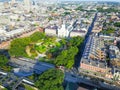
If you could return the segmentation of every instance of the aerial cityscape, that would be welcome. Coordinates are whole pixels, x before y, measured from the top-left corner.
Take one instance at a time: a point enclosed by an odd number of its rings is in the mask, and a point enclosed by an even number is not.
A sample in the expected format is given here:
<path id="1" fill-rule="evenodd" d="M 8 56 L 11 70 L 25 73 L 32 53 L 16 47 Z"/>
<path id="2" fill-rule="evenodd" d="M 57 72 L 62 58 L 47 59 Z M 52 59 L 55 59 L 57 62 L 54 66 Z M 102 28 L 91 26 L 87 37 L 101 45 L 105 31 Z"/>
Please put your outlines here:
<path id="1" fill-rule="evenodd" d="M 120 90 L 120 0 L 0 0 L 0 90 Z"/>

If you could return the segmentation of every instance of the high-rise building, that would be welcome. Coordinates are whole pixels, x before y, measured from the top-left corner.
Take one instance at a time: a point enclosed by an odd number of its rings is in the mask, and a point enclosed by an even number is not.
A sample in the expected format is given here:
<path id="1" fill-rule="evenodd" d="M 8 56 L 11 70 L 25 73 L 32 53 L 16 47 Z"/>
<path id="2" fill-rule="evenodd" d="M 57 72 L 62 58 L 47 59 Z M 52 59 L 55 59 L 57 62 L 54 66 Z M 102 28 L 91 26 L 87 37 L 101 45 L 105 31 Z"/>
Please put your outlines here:
<path id="1" fill-rule="evenodd" d="M 24 0 L 24 4 L 27 6 L 30 6 L 30 0 Z"/>
<path id="2" fill-rule="evenodd" d="M 12 4 L 16 3 L 16 0 L 12 0 L 11 2 Z"/>
<path id="3" fill-rule="evenodd" d="M 30 0 L 24 0 L 24 4 L 28 12 L 29 10 L 30 12 Z"/>

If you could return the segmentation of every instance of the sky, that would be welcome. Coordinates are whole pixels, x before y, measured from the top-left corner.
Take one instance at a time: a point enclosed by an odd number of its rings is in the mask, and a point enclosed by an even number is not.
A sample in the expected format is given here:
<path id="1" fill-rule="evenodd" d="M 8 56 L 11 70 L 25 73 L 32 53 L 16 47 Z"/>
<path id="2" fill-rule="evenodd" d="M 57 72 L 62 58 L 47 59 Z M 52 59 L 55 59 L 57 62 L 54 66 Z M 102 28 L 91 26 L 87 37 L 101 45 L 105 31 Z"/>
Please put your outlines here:
<path id="1" fill-rule="evenodd" d="M 59 1 L 116 1 L 116 2 L 120 2 L 120 0 L 59 0 Z M 10 1 L 10 0 L 0 0 L 0 1 Z M 39 1 L 39 0 L 33 0 L 33 1 Z M 47 0 L 48 2 L 49 0 Z M 45 0 L 46 1 L 46 0 Z M 51 1 L 51 0 L 50 0 Z M 57 0 L 56 0 L 57 1 Z"/>
<path id="2" fill-rule="evenodd" d="M 62 1 L 120 1 L 120 0 L 59 0 Z"/>
<path id="3" fill-rule="evenodd" d="M 120 2 L 120 0 L 47 0 L 48 1 L 111 1 Z M 33 1 L 37 1 L 39 0 L 35 0 Z M 46 0 L 45 0 L 45 1 L 46 1 Z"/>

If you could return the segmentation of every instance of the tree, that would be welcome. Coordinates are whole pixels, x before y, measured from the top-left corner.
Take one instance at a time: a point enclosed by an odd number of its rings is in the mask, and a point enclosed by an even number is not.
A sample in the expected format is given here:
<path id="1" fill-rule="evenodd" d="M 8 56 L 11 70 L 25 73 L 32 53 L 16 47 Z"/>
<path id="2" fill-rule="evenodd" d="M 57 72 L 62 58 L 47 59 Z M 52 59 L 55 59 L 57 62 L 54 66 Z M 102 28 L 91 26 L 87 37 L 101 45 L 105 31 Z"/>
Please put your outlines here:
<path id="1" fill-rule="evenodd" d="M 27 53 L 26 52 L 26 46 L 27 46 L 31 43 L 33 43 L 45 38 L 45 34 L 44 33 L 36 32 L 35 33 L 28 37 L 22 38 L 18 38 L 12 41 L 10 47 L 9 52 L 11 56 L 20 57 L 18 56 L 28 57 Z M 33 49 L 32 52 L 35 52 Z"/>
<path id="2" fill-rule="evenodd" d="M 17 20 L 18 21 L 20 21 L 19 17 Z"/>
<path id="3" fill-rule="evenodd" d="M 101 31 L 101 33 L 108 34 L 110 34 L 115 32 L 115 28 L 109 27 L 106 29 Z"/>
<path id="4" fill-rule="evenodd" d="M 30 38 L 20 38 L 16 39 L 11 42 L 11 46 L 10 47 L 9 52 L 11 56 L 16 56 L 14 57 L 19 56 L 27 56 L 27 55 L 25 51 L 26 46 L 30 43 Z"/>
<path id="5" fill-rule="evenodd" d="M 32 42 L 37 42 L 37 41 L 45 38 L 45 34 L 40 32 L 36 32 L 30 36 L 31 43 Z"/>
<path id="6" fill-rule="evenodd" d="M 34 13 L 31 11 L 29 11 L 29 13 Z"/>
<path id="7" fill-rule="evenodd" d="M 66 15 L 70 15 L 72 13 L 68 12 L 65 12 L 62 14 Z"/>
<path id="8" fill-rule="evenodd" d="M 84 11 L 83 7 L 81 6 L 78 7 L 74 10 L 79 11 Z"/>
<path id="9" fill-rule="evenodd" d="M 118 12 L 118 9 L 112 8 L 102 9 L 104 8 L 97 8 L 98 12 L 108 12 L 109 13 L 114 12 Z"/>
<path id="10" fill-rule="evenodd" d="M 54 19 L 51 17 L 48 18 L 49 22 L 50 21 Z"/>
<path id="11" fill-rule="evenodd" d="M 7 56 L 6 58 L 4 55 L 0 55 L 0 68 L 3 68 L 5 65 L 6 67 L 6 65 L 8 62 Z"/>
<path id="12" fill-rule="evenodd" d="M 78 53 L 79 46 L 80 48 L 82 43 L 83 43 L 83 38 L 78 36 L 76 37 L 74 37 L 67 40 L 68 39 L 63 39 L 59 42 L 64 46 L 67 46 L 67 48 L 64 48 L 62 52 L 60 52 L 60 53 L 56 58 L 54 62 L 56 66 L 64 66 L 69 69 L 73 67 L 75 60 L 75 58 Z"/>
<path id="13" fill-rule="evenodd" d="M 0 69 L 1 69 L 8 72 L 9 71 L 11 70 L 11 67 L 6 64 L 9 62 L 9 61 L 7 57 L 3 55 L 0 55 Z"/>
<path id="14" fill-rule="evenodd" d="M 113 24 L 115 25 L 113 26 L 120 27 L 120 22 L 117 22 Z"/>
<path id="15" fill-rule="evenodd" d="M 60 50 L 60 47 L 52 47 L 54 48 L 50 48 L 46 53 L 48 58 L 50 59 L 55 57 L 59 54 Z"/>
<path id="16" fill-rule="evenodd" d="M 37 78 L 39 79 L 35 82 L 35 84 L 39 90 L 64 90 L 62 84 L 64 79 L 64 75 L 63 72 L 57 69 L 49 69 L 49 70 L 45 72 L 41 75 Z"/>
<path id="17" fill-rule="evenodd" d="M 83 38 L 79 36 L 75 37 L 74 37 L 69 40 L 69 45 L 72 46 L 77 46 L 77 47 L 83 42 Z"/>
<path id="18" fill-rule="evenodd" d="M 63 50 L 60 55 L 59 54 L 55 60 L 56 67 L 57 66 L 61 66 L 61 65 L 66 67 L 67 68 L 72 68 L 74 64 L 74 60 L 76 55 L 77 55 L 78 51 L 78 48 L 76 47 L 71 47 L 67 50 Z"/>
<path id="19" fill-rule="evenodd" d="M 66 49 L 67 41 L 65 38 L 63 38 L 59 41 L 61 45 L 64 49 Z"/>

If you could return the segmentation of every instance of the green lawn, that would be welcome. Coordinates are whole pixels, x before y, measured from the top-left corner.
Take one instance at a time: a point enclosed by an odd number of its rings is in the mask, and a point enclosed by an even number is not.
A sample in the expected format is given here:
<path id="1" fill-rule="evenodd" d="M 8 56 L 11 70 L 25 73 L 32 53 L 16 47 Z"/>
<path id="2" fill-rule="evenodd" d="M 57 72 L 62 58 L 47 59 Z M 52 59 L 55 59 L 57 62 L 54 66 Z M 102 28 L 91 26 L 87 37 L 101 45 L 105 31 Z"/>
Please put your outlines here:
<path id="1" fill-rule="evenodd" d="M 42 54 L 46 53 L 48 51 L 54 47 L 55 48 L 57 46 L 61 46 L 59 42 L 56 41 L 57 38 L 52 36 L 46 36 L 44 33 L 36 32 L 35 33 L 28 37 L 22 38 L 18 38 L 12 41 L 10 47 L 9 52 L 11 56 L 16 57 L 22 56 L 24 57 L 28 57 L 35 58 L 39 53 Z"/>

